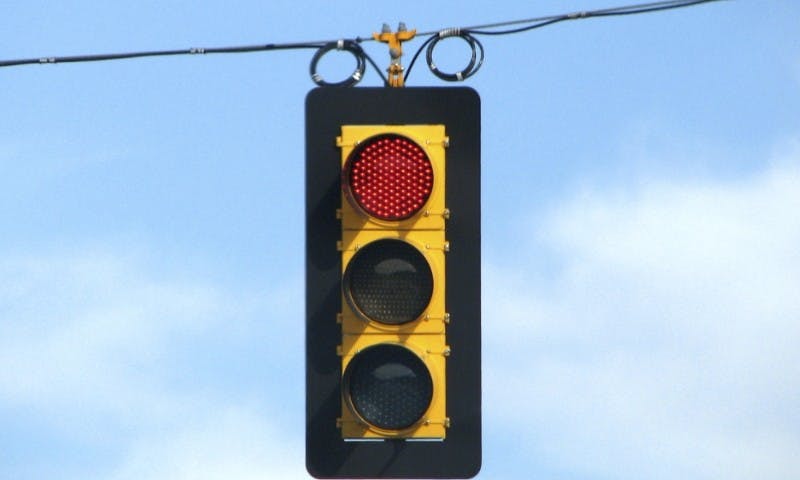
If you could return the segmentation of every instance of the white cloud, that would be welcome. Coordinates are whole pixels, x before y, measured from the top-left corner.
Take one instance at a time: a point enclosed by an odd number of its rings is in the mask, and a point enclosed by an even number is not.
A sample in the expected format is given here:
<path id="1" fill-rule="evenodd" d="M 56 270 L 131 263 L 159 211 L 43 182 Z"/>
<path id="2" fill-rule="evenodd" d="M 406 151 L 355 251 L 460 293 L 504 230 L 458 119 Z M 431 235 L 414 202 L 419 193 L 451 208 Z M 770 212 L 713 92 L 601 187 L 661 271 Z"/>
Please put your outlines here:
<path id="1" fill-rule="evenodd" d="M 125 412 L 127 405 L 118 403 L 126 394 L 134 395 L 145 386 L 133 381 L 140 372 L 145 373 L 161 360 L 169 346 L 165 343 L 172 335 L 189 334 L 208 327 L 222 309 L 221 294 L 208 286 L 181 284 L 147 278 L 130 265 L 130 260 L 103 253 L 84 253 L 64 256 L 3 258 L 0 262 L 5 318 L 1 324 L 0 357 L 5 368 L 0 371 L 0 396 L 12 402 L 59 408 L 77 401 L 86 408 L 118 408 Z"/>
<path id="2" fill-rule="evenodd" d="M 800 149 L 795 147 L 766 171 L 750 178 L 727 182 L 665 182 L 645 184 L 630 192 L 585 191 L 555 211 L 535 234 L 561 261 L 558 272 L 546 278 L 490 266 L 485 268 L 485 382 L 486 426 L 493 435 L 522 435 L 522 448 L 533 463 L 591 478 L 793 478 L 800 475 L 800 416 L 796 413 L 800 380 L 800 194 Z"/>
<path id="3" fill-rule="evenodd" d="M 295 478 L 308 478 L 303 469 L 304 459 L 302 448 L 296 448 L 296 439 L 287 437 L 286 432 L 277 431 L 266 419 L 247 408 L 234 407 L 217 412 L 210 418 L 198 419 L 176 431 L 166 431 L 160 436 L 149 436 L 135 443 L 118 469 L 110 476 L 111 480 L 214 480 L 233 479 L 242 480 L 270 478 L 290 479 Z"/>
<path id="4" fill-rule="evenodd" d="M 267 291 L 230 293 L 208 281 L 165 278 L 140 255 L 88 248 L 84 251 L 0 257 L 0 418 L 17 411 L 36 418 L 39 428 L 34 435 L 63 439 L 88 451 L 98 448 L 98 464 L 85 464 L 85 471 L 62 471 L 64 477 L 163 479 L 263 478 L 278 470 L 280 478 L 305 478 L 302 455 L 301 407 L 285 412 L 288 395 L 300 406 L 301 393 L 293 382 L 301 383 L 302 353 L 302 330 L 288 328 L 302 316 L 301 289 L 297 278 Z M 296 371 L 263 373 L 249 365 L 276 360 L 295 363 Z M 44 469 L 58 455 L 48 455 L 36 462 Z"/>
<path id="5" fill-rule="evenodd" d="M 501 470 L 503 461 L 518 475 L 521 463 L 584 478 L 791 478 L 800 475 L 800 417 L 795 413 L 800 387 L 800 249 L 800 148 L 795 148 L 768 170 L 751 178 L 725 183 L 650 182 L 631 192 L 585 191 L 557 209 L 535 234 L 558 260 L 555 274 L 537 274 L 524 264 L 513 270 L 489 265 L 484 270 L 485 369 L 485 475 Z M 296 402 L 287 401 L 283 386 L 264 383 L 262 391 L 240 394 L 212 386 L 218 374 L 199 372 L 208 361 L 204 352 L 189 353 L 183 372 L 210 381 L 205 385 L 183 385 L 173 379 L 176 345 L 193 344 L 202 351 L 209 337 L 225 348 L 220 358 L 229 358 L 245 337 L 276 354 L 265 362 L 265 370 L 282 370 L 275 358 L 285 358 L 288 376 L 301 376 L 302 323 L 300 278 L 266 292 L 231 293 L 207 281 L 164 278 L 139 257 L 90 249 L 84 252 L 0 257 L 0 420 L 5 406 L 22 406 L 63 437 L 89 445 L 115 444 L 102 462 L 109 468 L 97 477 L 117 479 L 303 478 L 301 386 L 293 385 Z M 520 454 L 512 458 L 495 446 L 512 437 Z"/>

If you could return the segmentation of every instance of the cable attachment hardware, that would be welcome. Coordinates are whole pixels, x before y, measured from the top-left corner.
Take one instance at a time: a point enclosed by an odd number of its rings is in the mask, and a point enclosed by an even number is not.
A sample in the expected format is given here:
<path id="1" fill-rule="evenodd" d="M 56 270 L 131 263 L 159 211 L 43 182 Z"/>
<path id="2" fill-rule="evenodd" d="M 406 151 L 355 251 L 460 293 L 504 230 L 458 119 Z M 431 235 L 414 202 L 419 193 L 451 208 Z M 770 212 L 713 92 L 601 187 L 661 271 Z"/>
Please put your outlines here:
<path id="1" fill-rule="evenodd" d="M 404 82 L 403 69 L 401 61 L 402 55 L 402 42 L 410 40 L 416 35 L 416 29 L 408 30 L 404 22 L 400 22 L 398 26 L 397 32 L 392 32 L 387 23 L 383 25 L 381 33 L 374 33 L 373 38 L 377 41 L 387 43 L 389 47 L 390 65 L 387 70 L 388 74 L 388 85 L 391 87 L 404 87 Z"/>
<path id="2" fill-rule="evenodd" d="M 580 11 L 582 12 L 577 12 L 569 14 L 567 14 L 568 19 L 582 19 L 590 17 L 590 13 L 586 11 Z"/>
<path id="3" fill-rule="evenodd" d="M 437 34 L 439 38 L 443 38 L 455 36 L 460 36 L 461 34 L 461 29 L 459 28 L 447 28 L 438 32 L 438 34 Z"/>

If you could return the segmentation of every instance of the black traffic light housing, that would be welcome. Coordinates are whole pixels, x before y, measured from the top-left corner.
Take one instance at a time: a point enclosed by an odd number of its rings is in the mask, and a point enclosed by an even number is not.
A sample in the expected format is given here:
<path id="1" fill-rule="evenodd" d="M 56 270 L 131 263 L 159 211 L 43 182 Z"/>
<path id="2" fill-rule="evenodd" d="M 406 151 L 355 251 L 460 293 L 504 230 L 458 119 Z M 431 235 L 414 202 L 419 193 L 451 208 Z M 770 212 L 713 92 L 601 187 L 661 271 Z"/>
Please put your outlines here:
<path id="1" fill-rule="evenodd" d="M 320 88 L 311 91 L 306 100 L 306 467 L 316 478 L 470 478 L 478 473 L 481 463 L 480 237 L 480 101 L 476 92 L 468 88 Z M 445 233 L 448 246 L 445 267 L 446 286 L 445 301 L 449 322 L 446 327 L 446 412 L 448 423 L 445 437 L 436 439 L 398 438 L 345 439 L 341 424 L 343 408 L 342 341 L 342 220 L 336 217 L 342 206 L 342 151 L 337 143 L 344 125 L 443 125 L 447 139 L 445 201 L 448 212 Z"/>

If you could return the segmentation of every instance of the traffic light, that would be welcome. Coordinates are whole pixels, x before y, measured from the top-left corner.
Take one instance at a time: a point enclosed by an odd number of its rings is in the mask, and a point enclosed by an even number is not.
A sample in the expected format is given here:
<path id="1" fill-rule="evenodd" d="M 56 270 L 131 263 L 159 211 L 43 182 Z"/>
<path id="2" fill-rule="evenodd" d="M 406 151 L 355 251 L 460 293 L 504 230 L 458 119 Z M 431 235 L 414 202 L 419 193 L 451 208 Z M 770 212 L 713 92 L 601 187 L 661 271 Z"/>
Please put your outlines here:
<path id="1" fill-rule="evenodd" d="M 342 343 L 339 352 L 342 357 L 342 414 L 340 424 L 343 438 L 418 438 L 445 439 L 448 421 L 445 410 L 446 380 L 445 356 L 449 354 L 445 334 L 445 251 L 449 248 L 445 236 L 445 148 L 448 142 L 443 125 L 344 125 L 337 143 L 342 153 L 342 206 L 339 212 L 342 228 L 342 238 L 339 248 L 342 253 Z"/>
<path id="2" fill-rule="evenodd" d="M 480 397 L 480 110 L 478 94 L 467 88 L 324 88 L 311 91 L 306 101 L 306 461 L 308 471 L 317 478 L 469 478 L 480 469 L 481 436 Z"/>

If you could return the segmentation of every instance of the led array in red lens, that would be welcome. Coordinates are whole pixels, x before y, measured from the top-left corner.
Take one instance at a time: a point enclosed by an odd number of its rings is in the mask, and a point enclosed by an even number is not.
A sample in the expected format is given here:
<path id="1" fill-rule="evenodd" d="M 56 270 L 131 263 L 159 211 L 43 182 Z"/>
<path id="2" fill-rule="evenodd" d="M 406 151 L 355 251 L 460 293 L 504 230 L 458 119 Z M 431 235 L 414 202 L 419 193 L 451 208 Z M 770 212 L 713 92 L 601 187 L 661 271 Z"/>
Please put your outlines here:
<path id="1" fill-rule="evenodd" d="M 402 220 L 410 217 L 421 209 L 430 195 L 433 187 L 433 170 L 427 155 L 417 144 L 406 138 L 398 135 L 386 135 L 369 140 L 355 151 L 348 163 L 347 180 L 353 200 L 368 214 L 381 220 Z"/>

